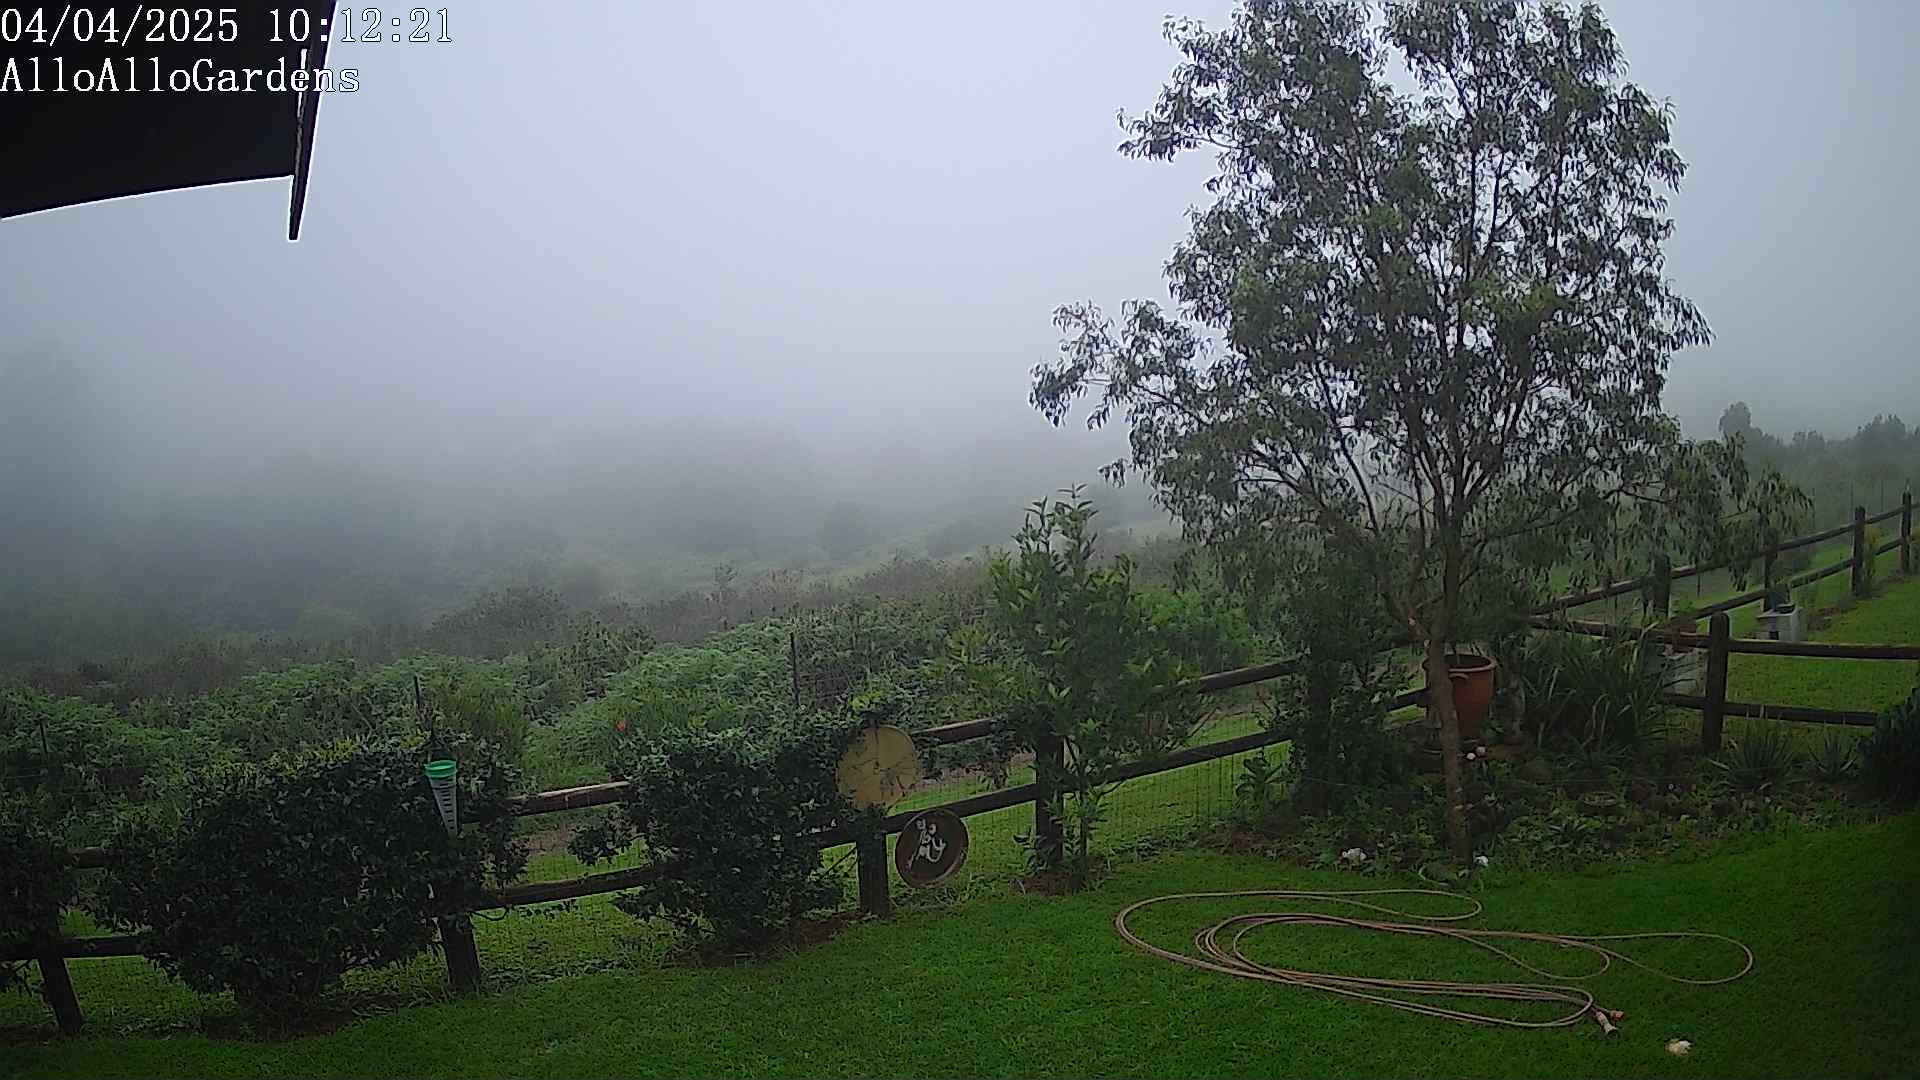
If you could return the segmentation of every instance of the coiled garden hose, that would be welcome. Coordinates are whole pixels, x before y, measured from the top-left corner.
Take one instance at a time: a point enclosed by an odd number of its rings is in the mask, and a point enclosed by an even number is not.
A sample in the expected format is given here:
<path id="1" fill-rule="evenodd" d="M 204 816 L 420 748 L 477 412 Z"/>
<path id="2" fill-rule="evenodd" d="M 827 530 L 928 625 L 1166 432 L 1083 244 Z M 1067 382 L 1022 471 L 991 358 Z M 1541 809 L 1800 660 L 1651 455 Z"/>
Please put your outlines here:
<path id="1" fill-rule="evenodd" d="M 1451 938 L 1470 944 L 1544 979 L 1575 983 L 1605 974 L 1615 959 L 1676 983 L 1706 987 L 1735 981 L 1751 971 L 1756 960 L 1748 945 L 1723 935 L 1690 930 L 1603 935 L 1576 935 L 1466 928 L 1452 925 L 1479 916 L 1484 906 L 1473 897 L 1435 889 L 1383 889 L 1352 891 L 1254 890 L 1180 893 L 1153 897 L 1130 904 L 1115 915 L 1113 924 L 1120 937 L 1138 949 L 1176 963 L 1236 977 L 1306 987 L 1421 1014 L 1470 1023 L 1529 1029 L 1573 1026 L 1589 1016 L 1610 1035 L 1623 1013 L 1598 1006 L 1592 993 L 1583 987 L 1532 983 L 1484 983 L 1366 977 L 1297 970 L 1258 963 L 1245 955 L 1241 944 L 1254 930 L 1275 925 L 1341 926 L 1388 933 Z M 1234 915 L 1201 930 L 1193 939 L 1198 956 L 1166 949 L 1145 941 L 1128 927 L 1129 917 L 1144 908 L 1173 901 L 1235 899 L 1253 897 L 1341 904 L 1409 922 L 1347 917 L 1308 911 L 1258 912 Z M 1745 959 L 1738 972 L 1719 978 L 1695 979 L 1660 970 L 1602 943 L 1665 938 L 1711 939 L 1732 944 Z M 1520 1020 L 1418 1001 L 1399 995 L 1566 1003 L 1572 1010 L 1557 1018 L 1541 1021 Z M 1546 971 L 1495 945 L 1494 941 L 1534 941 L 1583 950 L 1599 958 L 1596 969 L 1573 975 Z M 1471 910 L 1452 915 L 1428 916 L 1399 910 L 1357 898 L 1392 896 L 1438 896 L 1471 904 Z"/>

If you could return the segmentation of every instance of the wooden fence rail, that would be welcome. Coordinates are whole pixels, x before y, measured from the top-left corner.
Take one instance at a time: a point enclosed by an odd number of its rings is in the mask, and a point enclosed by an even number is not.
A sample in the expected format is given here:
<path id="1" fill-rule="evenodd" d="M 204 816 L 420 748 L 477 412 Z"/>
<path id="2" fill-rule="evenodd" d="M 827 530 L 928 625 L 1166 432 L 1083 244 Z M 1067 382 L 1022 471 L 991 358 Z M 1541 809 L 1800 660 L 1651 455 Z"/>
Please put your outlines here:
<path id="1" fill-rule="evenodd" d="M 1642 588 L 1654 579 L 1642 578 L 1558 598 L 1536 610 L 1530 623 L 1539 629 L 1597 635 L 1636 634 L 1646 640 L 1708 652 L 1704 695 L 1663 694 L 1668 705 L 1702 711 L 1702 749 L 1717 753 L 1726 715 L 1833 724 L 1872 725 L 1872 713 L 1726 701 L 1727 656 L 1734 653 L 1874 660 L 1920 660 L 1920 646 L 1731 639 L 1727 610 L 1765 599 L 1767 589 L 1751 591 L 1701 610 L 1711 618 L 1708 635 L 1653 629 L 1631 631 L 1616 625 L 1568 618 L 1566 610 Z M 940 809 L 965 817 L 1032 803 L 1037 835 L 1058 835 L 1048 810 L 1052 795 L 1036 781 L 885 817 L 879 838 L 857 844 L 860 907 L 873 915 L 888 913 L 890 884 L 885 839 L 927 809 Z M 1801 574 L 1788 583 L 1791 588 L 1853 568 L 1856 593 L 1862 588 L 1866 524 L 1900 517 L 1900 535 L 1875 549 L 1871 558 L 1899 548 L 1903 572 L 1913 572 L 1912 495 L 1906 493 L 1900 506 L 1869 517 L 1858 507 L 1852 523 L 1783 542 L 1771 554 L 1853 533 L 1854 554 L 1843 562 Z M 37 960 L 43 973 L 43 989 L 64 1031 L 78 1030 L 80 1014 L 64 959 L 139 955 L 138 939 L 127 934 L 62 940 L 50 952 L 7 958 Z M 485 908 L 502 908 L 567 900 L 628 889 L 666 873 L 672 867 L 652 865 L 508 887 L 486 897 Z M 1116 772 L 1114 780 L 1132 779 L 1232 756 L 1282 741 L 1278 732 L 1267 730 L 1188 748 L 1154 760 L 1131 763 Z M 507 814 L 521 818 L 621 802 L 630 786 L 622 780 L 515 796 L 507 801 Z M 461 914 L 441 921 L 451 980 L 458 990 L 478 986 L 479 964 L 470 926 Z M 1296 661 L 1282 660 L 1206 675 L 1176 686 L 1174 691 L 1211 694 L 1278 678 L 1296 671 Z M 924 729 L 913 734 L 919 745 L 951 744 L 988 736 L 1002 729 L 1000 718 L 985 717 Z M 71 851 L 73 866 L 94 870 L 112 865 L 112 852 L 98 847 Z M 815 835 L 822 849 L 857 840 L 850 830 L 838 829 Z M 1391 704 L 1395 709 L 1424 700 L 1425 688 L 1400 694 Z M 1670 573 L 1669 581 L 1717 567 L 1685 566 Z M 1400 638 L 1390 648 L 1412 644 Z"/>

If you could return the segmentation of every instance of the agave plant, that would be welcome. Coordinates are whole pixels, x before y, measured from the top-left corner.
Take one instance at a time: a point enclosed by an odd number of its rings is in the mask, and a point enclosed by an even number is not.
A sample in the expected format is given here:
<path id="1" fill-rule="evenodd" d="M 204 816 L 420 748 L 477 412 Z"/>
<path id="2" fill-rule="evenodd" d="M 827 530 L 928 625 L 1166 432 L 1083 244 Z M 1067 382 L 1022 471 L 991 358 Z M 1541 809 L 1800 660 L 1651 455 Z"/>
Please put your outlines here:
<path id="1" fill-rule="evenodd" d="M 1715 766 L 1727 773 L 1730 783 L 1740 790 L 1760 792 L 1769 790 L 1785 779 L 1797 756 L 1798 747 L 1791 734 L 1777 722 L 1769 722 L 1764 716 L 1745 722 L 1720 755 L 1712 761 Z"/>
<path id="2" fill-rule="evenodd" d="M 1843 782 L 1856 771 L 1858 764 L 1856 752 L 1856 737 L 1838 727 L 1828 727 L 1807 760 L 1808 769 L 1818 779 L 1831 783 Z"/>

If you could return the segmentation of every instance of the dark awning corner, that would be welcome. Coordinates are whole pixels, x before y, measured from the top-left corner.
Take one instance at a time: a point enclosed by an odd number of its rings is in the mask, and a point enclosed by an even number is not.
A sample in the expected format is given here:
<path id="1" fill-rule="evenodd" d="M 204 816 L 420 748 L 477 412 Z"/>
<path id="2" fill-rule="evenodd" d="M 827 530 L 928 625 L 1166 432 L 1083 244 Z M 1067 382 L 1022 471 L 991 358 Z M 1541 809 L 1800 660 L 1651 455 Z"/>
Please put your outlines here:
<path id="1" fill-rule="evenodd" d="M 288 238 L 299 239 L 321 91 L 264 88 L 241 92 L 151 90 L 152 77 L 177 70 L 317 71 L 325 62 L 324 20 L 332 16 L 332 2 L 277 2 L 280 41 L 272 40 L 275 23 L 265 8 L 241 10 L 235 42 L 153 43 L 145 40 L 151 17 L 144 14 L 134 42 L 124 40 L 140 4 L 89 5 L 95 30 L 90 41 L 69 40 L 38 42 L 32 34 L 0 45 L 0 145 L 6 148 L 7 167 L 0 171 L 0 218 L 133 195 L 275 177 L 292 176 Z M 313 30 L 304 44 L 290 39 L 287 11 L 305 7 Z M 116 36 L 110 43 L 98 30 L 112 7 Z M 81 80 L 110 88 L 76 89 Z M 48 9 L 48 31 L 59 8 Z"/>

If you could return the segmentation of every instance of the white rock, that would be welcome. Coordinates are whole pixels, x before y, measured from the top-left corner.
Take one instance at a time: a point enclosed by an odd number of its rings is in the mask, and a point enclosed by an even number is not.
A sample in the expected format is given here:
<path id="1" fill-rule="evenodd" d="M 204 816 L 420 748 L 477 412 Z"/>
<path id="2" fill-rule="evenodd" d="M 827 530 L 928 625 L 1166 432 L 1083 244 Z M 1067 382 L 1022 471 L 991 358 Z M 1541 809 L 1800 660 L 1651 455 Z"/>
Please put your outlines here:
<path id="1" fill-rule="evenodd" d="M 1692 1045 L 1690 1041 L 1682 1039 L 1676 1039 L 1667 1043 L 1666 1048 L 1669 1053 L 1678 1056 L 1685 1056 L 1690 1053 Z"/>
<path id="2" fill-rule="evenodd" d="M 1366 852 L 1360 848 L 1356 847 L 1348 849 L 1342 853 L 1340 857 L 1343 861 L 1356 864 L 1365 861 L 1367 857 Z"/>

